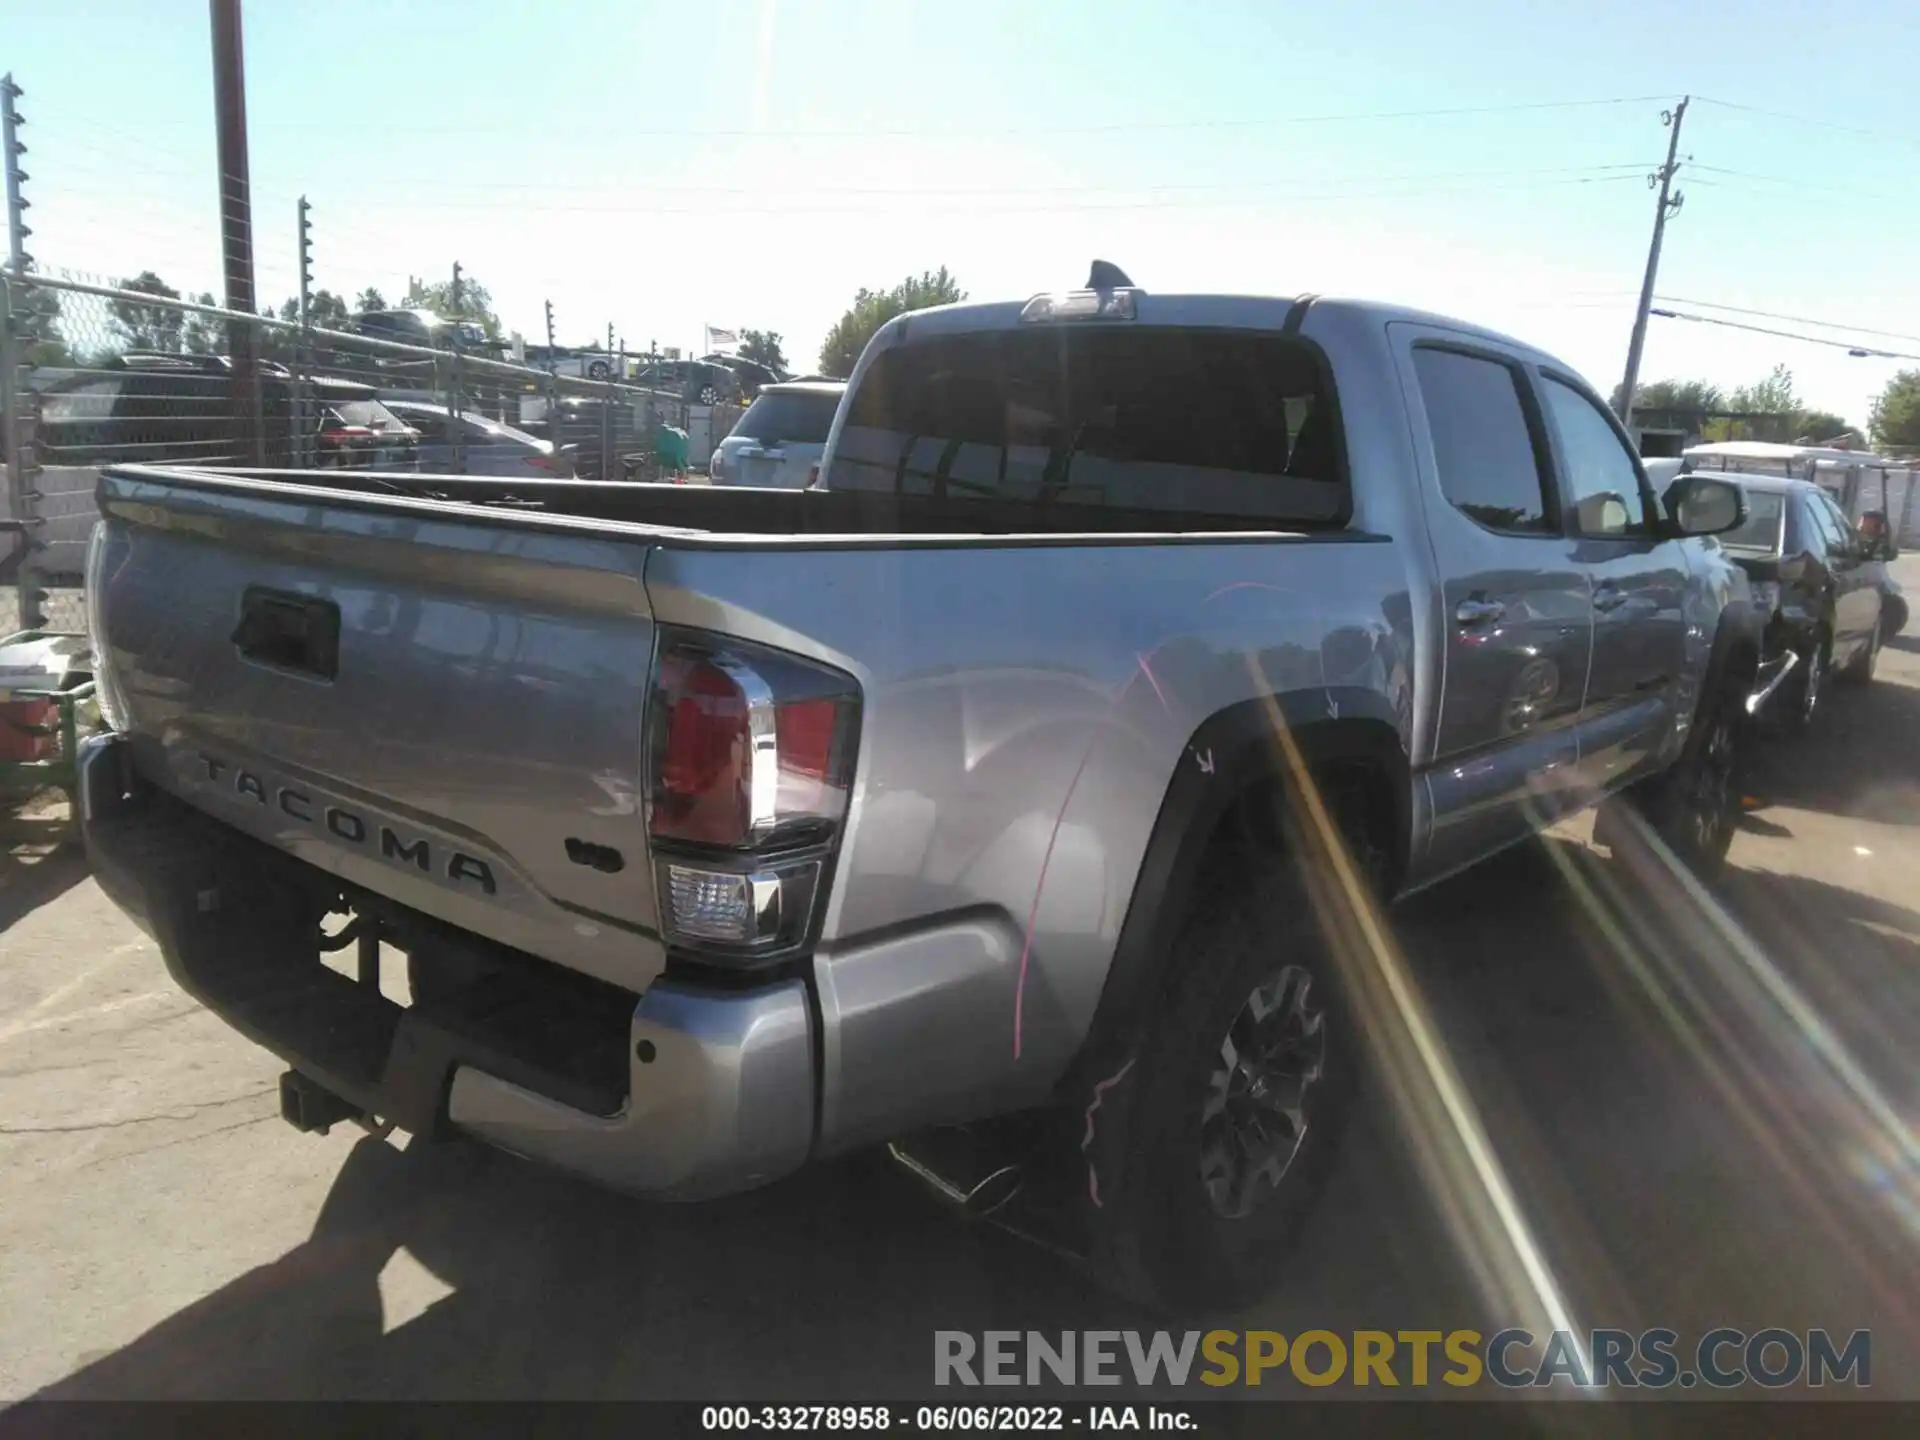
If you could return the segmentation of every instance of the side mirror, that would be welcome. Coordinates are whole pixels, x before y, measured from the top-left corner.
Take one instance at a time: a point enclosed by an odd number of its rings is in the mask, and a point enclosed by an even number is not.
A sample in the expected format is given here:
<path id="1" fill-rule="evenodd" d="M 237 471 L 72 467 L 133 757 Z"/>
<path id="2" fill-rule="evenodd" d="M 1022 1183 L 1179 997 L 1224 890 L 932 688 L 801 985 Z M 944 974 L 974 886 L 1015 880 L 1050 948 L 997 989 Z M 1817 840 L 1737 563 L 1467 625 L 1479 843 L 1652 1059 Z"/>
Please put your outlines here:
<path id="1" fill-rule="evenodd" d="M 1747 521 L 1749 509 L 1744 489 L 1735 483 L 1699 474 L 1679 476 L 1668 488 L 1663 499 L 1675 533 L 1682 536 L 1705 536 L 1721 534 L 1736 529 Z"/>

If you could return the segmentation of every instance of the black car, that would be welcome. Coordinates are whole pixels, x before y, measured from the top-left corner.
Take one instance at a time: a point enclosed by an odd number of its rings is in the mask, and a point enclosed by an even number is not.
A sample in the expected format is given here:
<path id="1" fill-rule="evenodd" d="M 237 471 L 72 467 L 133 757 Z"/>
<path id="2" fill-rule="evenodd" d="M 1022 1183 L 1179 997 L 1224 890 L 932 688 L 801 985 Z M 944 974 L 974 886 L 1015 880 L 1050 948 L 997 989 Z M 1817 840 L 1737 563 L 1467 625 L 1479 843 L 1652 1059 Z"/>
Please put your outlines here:
<path id="1" fill-rule="evenodd" d="M 231 391 L 232 365 L 224 356 L 169 353 L 130 353 L 80 369 L 40 373 L 34 387 L 42 391 L 39 448 L 43 464 L 82 466 L 124 462 L 244 464 Z M 310 448 L 311 463 L 324 467 L 412 470 L 417 466 L 417 434 L 377 400 L 375 389 L 350 381 L 319 376 L 306 381 L 308 447 L 296 444 L 296 386 L 286 367 L 262 362 L 259 372 L 266 463 L 279 468 L 301 464 L 303 448 Z"/>
<path id="2" fill-rule="evenodd" d="M 1829 493 L 1816 483 L 1785 478 L 1729 474 L 1746 491 L 1750 512 L 1744 525 L 1720 537 L 1720 543 L 1750 576 L 1756 603 L 1766 616 L 1762 657 L 1763 673 L 1782 673 L 1782 696 L 1768 711 L 1790 729 L 1803 730 L 1815 720 L 1830 675 L 1865 683 L 1872 677 L 1884 634 L 1882 612 L 1886 562 L 1892 549 L 1884 538 L 1861 535 Z"/>
<path id="3" fill-rule="evenodd" d="M 712 354 L 701 357 L 702 363 L 721 365 L 733 372 L 738 379 L 744 398 L 755 399 L 764 387 L 785 382 L 786 377 L 768 365 L 734 356 Z"/>
<path id="4" fill-rule="evenodd" d="M 644 388 L 670 392 L 691 404 L 710 405 L 739 401 L 743 394 L 742 378 L 726 364 L 703 361 L 663 360 L 642 364 L 631 383 Z"/>

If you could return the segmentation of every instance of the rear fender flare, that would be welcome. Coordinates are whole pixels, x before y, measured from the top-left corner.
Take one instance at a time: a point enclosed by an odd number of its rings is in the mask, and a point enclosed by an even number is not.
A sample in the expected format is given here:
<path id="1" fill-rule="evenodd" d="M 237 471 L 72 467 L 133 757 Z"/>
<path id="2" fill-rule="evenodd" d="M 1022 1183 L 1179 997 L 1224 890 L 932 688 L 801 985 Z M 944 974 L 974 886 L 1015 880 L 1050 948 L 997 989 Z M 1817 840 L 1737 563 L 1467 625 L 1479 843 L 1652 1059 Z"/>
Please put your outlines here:
<path id="1" fill-rule="evenodd" d="M 1252 790 L 1287 776 L 1288 764 L 1273 731 L 1275 706 L 1309 771 L 1336 761 L 1356 761 L 1378 770 L 1391 814 L 1387 843 L 1390 889 L 1404 873 L 1413 817 L 1410 769 L 1397 718 L 1385 695 L 1356 688 L 1329 688 L 1242 701 L 1213 714 L 1194 731 L 1170 780 L 1146 848 L 1098 1005 L 1087 1035 L 1061 1083 L 1061 1098 L 1078 1106 L 1127 1066 L 1139 1027 L 1151 1013 L 1173 955 L 1174 941 L 1192 903 L 1210 844 L 1230 818 L 1238 801 Z"/>

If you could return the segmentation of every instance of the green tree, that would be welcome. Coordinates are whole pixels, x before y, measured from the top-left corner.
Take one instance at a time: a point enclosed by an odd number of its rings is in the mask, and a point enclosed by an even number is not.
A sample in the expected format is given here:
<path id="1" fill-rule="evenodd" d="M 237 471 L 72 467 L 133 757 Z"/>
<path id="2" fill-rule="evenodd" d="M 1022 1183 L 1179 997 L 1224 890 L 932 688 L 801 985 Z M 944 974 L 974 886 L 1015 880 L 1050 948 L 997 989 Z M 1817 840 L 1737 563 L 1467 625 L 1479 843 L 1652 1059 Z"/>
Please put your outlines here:
<path id="1" fill-rule="evenodd" d="M 1869 429 L 1874 444 L 1879 448 L 1899 451 L 1920 450 L 1920 368 L 1899 371 L 1888 383 L 1874 402 L 1869 416 Z"/>
<path id="2" fill-rule="evenodd" d="M 224 322 L 213 317 L 190 312 L 185 315 L 182 336 L 182 347 L 188 354 L 224 354 L 226 350 L 226 328 Z M 219 304 L 211 292 L 203 292 L 193 297 L 194 303 L 211 306 Z M 263 331 L 263 336 L 270 336 L 271 332 Z"/>
<path id="3" fill-rule="evenodd" d="M 389 308 L 388 303 L 377 288 L 370 286 L 364 289 L 354 302 L 354 310 L 358 312 L 383 311 Z"/>
<path id="4" fill-rule="evenodd" d="M 126 300 L 115 300 L 109 303 L 114 325 L 125 347 L 131 350 L 180 352 L 186 312 L 160 305 L 148 305 Z M 149 270 L 119 282 L 120 289 L 176 300 L 180 298 L 180 292 L 168 285 L 155 273 Z"/>
<path id="5" fill-rule="evenodd" d="M 776 332 L 749 329 L 742 331 L 741 342 L 738 354 L 741 359 L 768 367 L 777 373 L 784 374 L 787 370 L 787 362 L 783 352 L 781 335 Z"/>
<path id="6" fill-rule="evenodd" d="M 1636 391 L 1635 410 L 1713 411 L 1724 407 L 1724 396 L 1720 387 L 1708 381 L 1664 379 L 1640 385 Z M 1619 409 L 1621 387 L 1616 385 L 1612 398 L 1613 408 Z"/>
<path id="7" fill-rule="evenodd" d="M 1729 408 L 1735 411 L 1784 416 L 1798 415 L 1800 408 L 1791 372 L 1784 364 L 1777 364 L 1767 377 L 1753 384 L 1736 388 L 1729 398 Z"/>
<path id="8" fill-rule="evenodd" d="M 432 283 L 413 282 L 407 298 L 407 306 L 428 310 L 444 318 L 470 320 L 480 324 L 490 338 L 497 338 L 500 332 L 500 321 L 492 310 L 489 291 L 474 279 L 463 275 L 456 304 L 452 280 Z"/>
<path id="9" fill-rule="evenodd" d="M 345 328 L 353 312 L 344 298 L 323 288 L 310 293 L 308 308 L 310 322 L 315 328 L 340 330 Z M 299 302 L 297 297 L 290 297 L 281 304 L 278 318 L 290 322 L 297 322 L 299 318 Z"/>
<path id="10" fill-rule="evenodd" d="M 65 367 L 77 364 L 77 359 L 66 342 L 61 326 L 62 306 L 59 292 L 37 285 L 16 290 L 16 322 L 19 332 L 27 341 L 27 363 L 31 366 Z M 32 269 L 33 262 L 29 259 L 27 268 Z"/>
<path id="11" fill-rule="evenodd" d="M 1852 432 L 1853 428 L 1844 418 L 1834 413 L 1815 409 L 1800 411 L 1795 427 L 1796 439 L 1803 438 L 1816 443 L 1821 443 Z"/>
<path id="12" fill-rule="evenodd" d="M 870 339 L 886 323 L 902 313 L 955 302 L 967 298 L 944 266 L 938 270 L 909 278 L 887 291 L 859 290 L 852 305 L 830 331 L 822 347 L 819 361 L 822 374 L 840 378 L 848 377 Z"/>

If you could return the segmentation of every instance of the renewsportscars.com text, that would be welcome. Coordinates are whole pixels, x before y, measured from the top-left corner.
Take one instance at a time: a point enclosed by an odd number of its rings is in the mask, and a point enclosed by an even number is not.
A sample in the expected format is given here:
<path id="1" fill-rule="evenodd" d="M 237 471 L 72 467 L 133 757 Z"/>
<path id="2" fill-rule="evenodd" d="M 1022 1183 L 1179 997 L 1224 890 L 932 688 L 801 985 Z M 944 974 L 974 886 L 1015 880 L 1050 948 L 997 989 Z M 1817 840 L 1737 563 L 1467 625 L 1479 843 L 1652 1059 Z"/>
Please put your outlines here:
<path id="1" fill-rule="evenodd" d="M 1596 1329 L 1585 1336 L 1506 1329 L 1487 1335 L 1475 1330 L 1308 1330 L 1291 1336 L 1275 1331 L 935 1332 L 934 1378 L 936 1386 L 1153 1385 L 1226 1387 L 1295 1383 L 1306 1386 L 1471 1387 L 1713 1388 L 1847 1385 L 1863 1389 L 1871 1384 L 1871 1332 L 1857 1329 L 1838 1341 L 1826 1330 L 1763 1329 L 1751 1332 L 1724 1326 L 1685 1344 L 1672 1329 Z"/>

